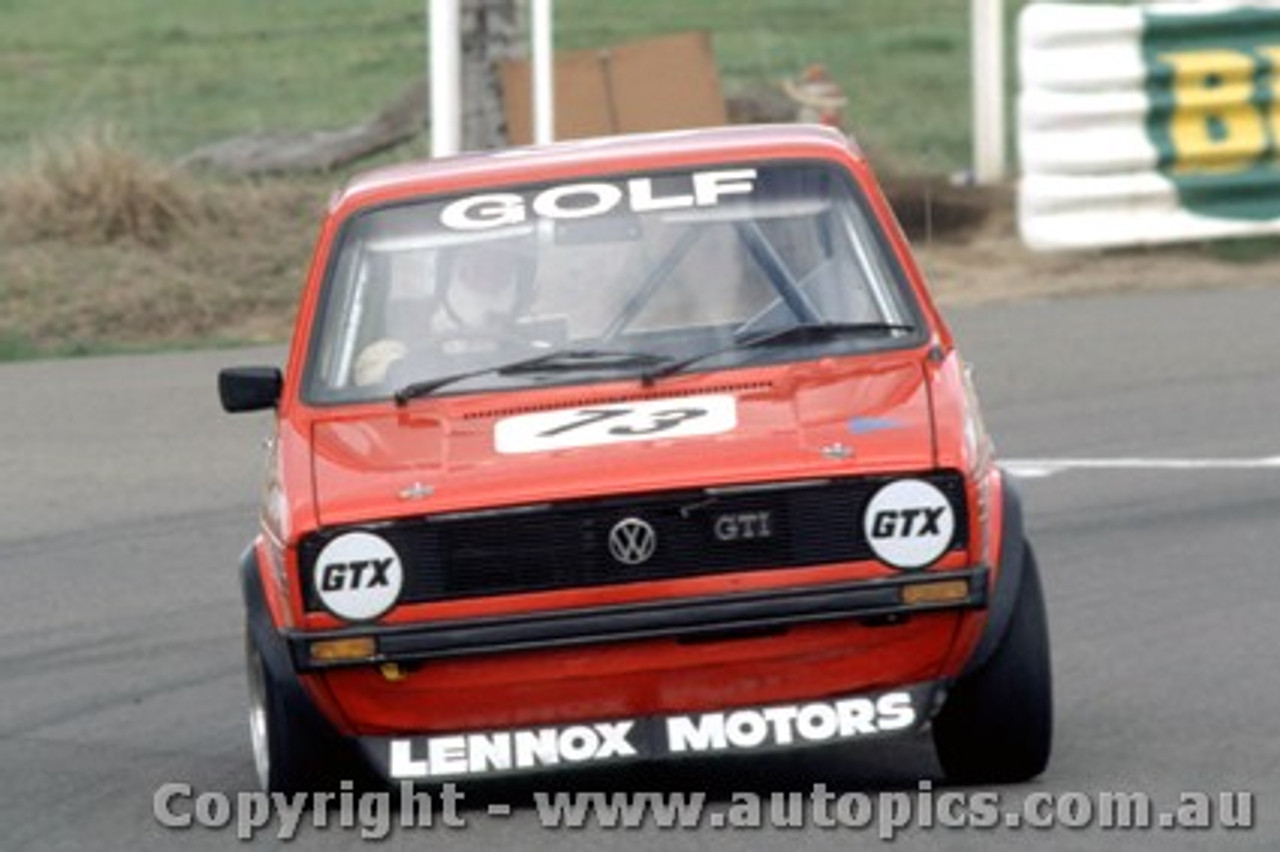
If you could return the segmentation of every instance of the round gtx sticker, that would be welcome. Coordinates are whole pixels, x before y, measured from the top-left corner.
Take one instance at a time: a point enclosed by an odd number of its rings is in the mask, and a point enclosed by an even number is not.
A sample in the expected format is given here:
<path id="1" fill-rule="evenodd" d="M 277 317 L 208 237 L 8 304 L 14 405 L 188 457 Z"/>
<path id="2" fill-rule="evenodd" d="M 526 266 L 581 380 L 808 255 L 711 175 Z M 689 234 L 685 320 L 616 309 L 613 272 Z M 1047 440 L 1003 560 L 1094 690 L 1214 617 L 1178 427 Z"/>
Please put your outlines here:
<path id="1" fill-rule="evenodd" d="M 907 479 L 893 482 L 883 487 L 876 493 L 867 506 L 863 520 L 864 534 L 874 553 L 881 561 L 900 569 L 924 568 L 943 555 L 952 542 L 955 525 L 954 512 L 946 496 L 933 484 L 917 479 Z"/>
<path id="2" fill-rule="evenodd" d="M 373 620 L 386 612 L 395 604 L 403 585 L 403 568 L 397 553 L 385 539 L 373 534 L 362 532 L 351 532 L 339 536 L 328 543 L 321 551 L 316 561 L 313 573 L 314 587 L 323 605 L 333 614 L 350 621 Z"/>

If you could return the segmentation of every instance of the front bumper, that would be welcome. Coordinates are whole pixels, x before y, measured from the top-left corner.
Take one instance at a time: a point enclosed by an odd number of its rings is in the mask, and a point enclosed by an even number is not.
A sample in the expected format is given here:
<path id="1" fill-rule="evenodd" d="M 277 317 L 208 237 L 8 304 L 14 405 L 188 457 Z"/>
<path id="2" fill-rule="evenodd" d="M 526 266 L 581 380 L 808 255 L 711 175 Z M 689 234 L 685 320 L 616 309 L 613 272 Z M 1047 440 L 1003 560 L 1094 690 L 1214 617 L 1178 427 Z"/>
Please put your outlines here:
<path id="1" fill-rule="evenodd" d="M 400 626 L 361 626 L 321 632 L 289 631 L 285 636 L 296 671 L 313 672 L 347 666 L 420 661 L 664 638 L 728 638 L 797 625 L 848 620 L 890 624 L 919 613 L 976 609 L 986 607 L 989 570 L 983 566 L 959 571 L 929 572 L 787 590 L 757 591 L 599 607 Z M 372 651 L 354 659 L 317 659 L 311 648 L 318 642 L 357 638 L 373 639 Z M 964 584 L 963 594 L 936 601 L 918 593 L 932 584 L 958 581 Z"/>
<path id="2" fill-rule="evenodd" d="M 620 718 L 544 727 L 460 732 L 436 735 L 361 737 L 357 742 L 371 765 L 388 781 L 431 782 L 685 757 L 757 753 L 827 745 L 919 730 L 929 720 L 943 695 L 940 685 L 929 681 L 888 691 L 783 704 L 740 707 L 719 711 Z"/>

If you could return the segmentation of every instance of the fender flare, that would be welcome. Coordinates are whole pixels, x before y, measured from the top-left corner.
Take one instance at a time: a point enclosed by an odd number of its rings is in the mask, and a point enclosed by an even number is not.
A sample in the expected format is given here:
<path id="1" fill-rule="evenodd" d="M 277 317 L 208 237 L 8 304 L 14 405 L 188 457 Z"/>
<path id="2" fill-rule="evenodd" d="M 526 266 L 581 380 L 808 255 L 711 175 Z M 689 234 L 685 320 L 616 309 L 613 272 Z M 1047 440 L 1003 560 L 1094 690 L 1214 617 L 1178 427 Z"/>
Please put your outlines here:
<path id="1" fill-rule="evenodd" d="M 336 755 L 350 755 L 355 762 L 348 766 L 347 771 L 359 774 L 343 776 L 355 780 L 357 787 L 366 782 L 361 755 L 317 705 L 294 666 L 285 638 L 276 627 L 268 609 L 255 547 L 251 545 L 240 558 L 241 583 L 246 615 L 246 628 L 249 640 L 253 642 L 276 689 L 281 690 L 286 706 L 291 708 L 288 725 L 301 731 L 303 737 L 314 738 L 315 749 L 328 760 L 334 760 Z M 334 765 L 341 765 L 341 759 Z"/>
<path id="2" fill-rule="evenodd" d="M 1021 498 L 1011 478 L 1001 470 L 1002 492 L 1002 520 L 1000 542 L 1000 563 L 990 598 L 987 624 L 960 676 L 965 676 L 981 669 L 999 646 L 1007 631 L 1018 597 L 1025 561 L 1026 543 Z"/>
<path id="3" fill-rule="evenodd" d="M 255 547 L 251 544 L 240 558 L 241 585 L 246 615 L 246 626 L 264 662 L 276 677 L 292 684 L 301 691 L 286 642 L 274 625 L 267 606 Z"/>

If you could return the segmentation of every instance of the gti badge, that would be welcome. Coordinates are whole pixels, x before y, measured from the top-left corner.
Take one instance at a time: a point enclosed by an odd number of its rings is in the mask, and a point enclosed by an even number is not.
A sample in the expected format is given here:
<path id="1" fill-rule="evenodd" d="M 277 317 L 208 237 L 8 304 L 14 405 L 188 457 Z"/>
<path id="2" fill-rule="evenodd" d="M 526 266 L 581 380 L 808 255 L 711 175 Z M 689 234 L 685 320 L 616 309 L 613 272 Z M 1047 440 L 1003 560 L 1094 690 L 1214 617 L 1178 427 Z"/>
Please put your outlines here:
<path id="1" fill-rule="evenodd" d="M 608 546 L 611 556 L 620 564 L 635 566 L 647 562 L 655 552 L 657 544 L 657 533 L 650 524 L 642 519 L 634 517 L 628 517 L 616 523 L 611 529 L 608 536 Z"/>
<path id="2" fill-rule="evenodd" d="M 720 514 L 714 521 L 713 530 L 716 539 L 722 542 L 729 542 L 743 540 L 764 539 L 772 537 L 771 511 L 756 511 Z"/>

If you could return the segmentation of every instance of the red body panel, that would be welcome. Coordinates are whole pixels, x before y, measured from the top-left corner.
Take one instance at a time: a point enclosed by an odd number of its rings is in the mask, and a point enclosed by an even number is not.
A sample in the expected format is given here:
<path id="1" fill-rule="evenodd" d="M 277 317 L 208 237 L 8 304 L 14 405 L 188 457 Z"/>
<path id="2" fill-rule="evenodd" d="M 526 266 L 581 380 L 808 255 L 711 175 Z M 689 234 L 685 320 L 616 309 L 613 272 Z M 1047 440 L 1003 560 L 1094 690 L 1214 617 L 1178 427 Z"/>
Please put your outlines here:
<path id="1" fill-rule="evenodd" d="M 527 503 L 570 496 L 581 497 L 635 491 L 928 468 L 934 466 L 928 395 L 918 353 L 873 360 L 843 359 L 696 375 L 643 390 L 635 382 L 426 400 L 399 411 L 384 405 L 313 421 L 316 501 L 320 524 L 331 525 L 379 517 Z M 493 423 L 510 412 L 665 398 L 732 389 L 738 402 L 738 426 L 732 432 L 713 436 L 601 446 L 508 456 L 494 453 Z M 837 465 L 820 454 L 822 446 L 853 443 L 848 422 L 854 417 L 893 418 L 898 428 L 859 436 L 855 455 Z M 396 494 L 415 477 L 442 484 L 425 504 L 405 503 Z"/>
<path id="2" fill-rule="evenodd" d="M 389 683 L 372 668 L 350 669 L 325 675 L 352 733 L 372 735 L 402 731 L 443 731 L 510 727 L 717 709 L 863 691 L 938 678 L 960 616 L 949 612 L 918 618 L 905 625 L 870 628 L 846 624 L 793 628 L 784 635 L 701 644 L 684 644 L 671 640 L 637 642 L 615 646 L 506 655 L 485 660 L 430 662 L 401 682 Z"/>

